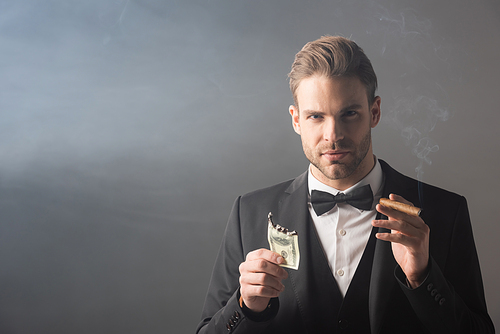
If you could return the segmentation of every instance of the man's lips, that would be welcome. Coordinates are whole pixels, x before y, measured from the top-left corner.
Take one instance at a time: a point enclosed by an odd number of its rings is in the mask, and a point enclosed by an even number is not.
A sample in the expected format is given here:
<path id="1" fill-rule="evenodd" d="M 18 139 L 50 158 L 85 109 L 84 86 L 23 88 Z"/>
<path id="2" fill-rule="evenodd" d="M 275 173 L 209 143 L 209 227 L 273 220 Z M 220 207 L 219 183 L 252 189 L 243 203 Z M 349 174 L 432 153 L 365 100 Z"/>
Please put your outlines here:
<path id="1" fill-rule="evenodd" d="M 327 151 L 320 154 L 327 159 L 332 161 L 336 160 L 340 160 L 347 156 L 349 153 L 349 151 Z"/>

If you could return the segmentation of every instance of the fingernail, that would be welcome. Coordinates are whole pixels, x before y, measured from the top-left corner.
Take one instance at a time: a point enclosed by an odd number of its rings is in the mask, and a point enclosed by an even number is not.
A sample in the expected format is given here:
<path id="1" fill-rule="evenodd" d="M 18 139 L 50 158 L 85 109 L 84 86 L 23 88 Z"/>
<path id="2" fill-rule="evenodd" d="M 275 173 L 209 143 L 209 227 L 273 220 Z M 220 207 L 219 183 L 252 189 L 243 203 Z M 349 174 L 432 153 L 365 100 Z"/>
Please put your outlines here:
<path id="1" fill-rule="evenodd" d="M 277 262 L 280 264 L 284 263 L 284 258 L 280 256 L 277 258 Z"/>

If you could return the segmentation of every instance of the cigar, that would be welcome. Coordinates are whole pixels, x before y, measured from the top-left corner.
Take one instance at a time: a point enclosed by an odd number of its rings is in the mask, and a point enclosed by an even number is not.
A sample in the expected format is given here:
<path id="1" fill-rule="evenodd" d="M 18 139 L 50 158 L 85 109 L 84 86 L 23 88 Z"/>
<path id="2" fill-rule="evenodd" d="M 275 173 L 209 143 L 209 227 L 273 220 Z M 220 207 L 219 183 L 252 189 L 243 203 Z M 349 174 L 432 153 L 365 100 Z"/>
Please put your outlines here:
<path id="1" fill-rule="evenodd" d="M 418 217 L 422 211 L 421 208 L 406 204 L 396 201 L 385 198 L 381 198 L 379 203 L 382 205 L 407 214 L 410 215 Z"/>

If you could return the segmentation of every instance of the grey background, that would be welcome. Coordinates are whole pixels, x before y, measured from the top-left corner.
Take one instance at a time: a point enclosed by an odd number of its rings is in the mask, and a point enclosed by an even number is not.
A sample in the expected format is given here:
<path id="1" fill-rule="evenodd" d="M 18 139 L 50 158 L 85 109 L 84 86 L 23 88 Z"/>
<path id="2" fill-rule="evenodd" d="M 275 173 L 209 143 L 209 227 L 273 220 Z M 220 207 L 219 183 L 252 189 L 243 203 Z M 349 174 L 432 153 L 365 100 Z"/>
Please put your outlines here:
<path id="1" fill-rule="evenodd" d="M 406 174 L 468 197 L 490 314 L 499 328 L 500 318 L 498 196 L 494 193 L 500 186 L 498 174 L 500 43 L 500 6 L 497 0 L 459 1 L 425 1 L 391 0 L 369 1 L 104 0 L 0 1 L 0 333 L 184 333 L 195 332 L 211 271 L 232 203 L 237 195 L 297 176 L 308 167 L 297 135 L 293 132 L 287 110 L 292 101 L 286 78 L 294 56 L 305 43 L 326 34 L 340 34 L 358 41 L 371 59 L 379 78 L 383 121 L 373 132 L 375 154 Z"/>

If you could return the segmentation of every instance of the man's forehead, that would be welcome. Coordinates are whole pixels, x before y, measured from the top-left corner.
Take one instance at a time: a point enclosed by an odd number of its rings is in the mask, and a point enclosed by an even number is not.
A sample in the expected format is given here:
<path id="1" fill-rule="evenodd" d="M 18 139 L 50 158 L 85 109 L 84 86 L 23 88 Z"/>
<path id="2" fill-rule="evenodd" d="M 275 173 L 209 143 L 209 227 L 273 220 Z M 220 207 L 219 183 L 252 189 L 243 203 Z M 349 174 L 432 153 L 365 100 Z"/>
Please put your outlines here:
<path id="1" fill-rule="evenodd" d="M 358 104 L 363 105 L 367 100 L 367 96 L 366 88 L 357 77 L 337 77 L 331 78 L 325 77 L 313 76 L 302 80 L 297 88 L 297 101 L 299 105 L 306 104 L 318 104 L 316 105 L 327 103 L 332 104 L 341 104 L 342 108 L 351 105 Z M 305 106 L 301 106 L 302 110 Z"/>
<path id="2" fill-rule="evenodd" d="M 338 100 L 355 100 L 367 97 L 366 87 L 363 84 L 357 77 L 336 77 L 332 78 L 322 77 L 310 77 L 302 80 L 297 88 L 297 97 L 314 98 L 324 98 L 328 97 L 335 98 Z"/>

